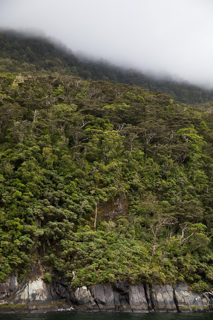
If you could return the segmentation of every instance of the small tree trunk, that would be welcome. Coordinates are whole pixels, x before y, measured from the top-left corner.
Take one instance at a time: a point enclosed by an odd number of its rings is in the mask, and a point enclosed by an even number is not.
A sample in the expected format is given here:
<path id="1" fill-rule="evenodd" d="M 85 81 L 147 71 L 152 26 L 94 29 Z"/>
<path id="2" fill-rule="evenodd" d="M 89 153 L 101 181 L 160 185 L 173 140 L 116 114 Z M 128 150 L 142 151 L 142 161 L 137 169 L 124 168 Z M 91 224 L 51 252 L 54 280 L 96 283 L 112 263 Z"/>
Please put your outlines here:
<path id="1" fill-rule="evenodd" d="M 96 231 L 97 219 L 97 212 L 98 214 L 97 205 L 97 201 L 95 204 L 95 214 L 94 227 L 94 231 Z"/>
<path id="2" fill-rule="evenodd" d="M 150 260 L 149 265 L 150 266 L 154 258 L 156 253 L 157 243 L 157 234 L 154 234 L 154 239 L 153 246 L 152 255 Z"/>
<path id="3" fill-rule="evenodd" d="M 38 111 L 35 109 L 33 115 L 33 121 L 34 123 L 37 122 Z"/>

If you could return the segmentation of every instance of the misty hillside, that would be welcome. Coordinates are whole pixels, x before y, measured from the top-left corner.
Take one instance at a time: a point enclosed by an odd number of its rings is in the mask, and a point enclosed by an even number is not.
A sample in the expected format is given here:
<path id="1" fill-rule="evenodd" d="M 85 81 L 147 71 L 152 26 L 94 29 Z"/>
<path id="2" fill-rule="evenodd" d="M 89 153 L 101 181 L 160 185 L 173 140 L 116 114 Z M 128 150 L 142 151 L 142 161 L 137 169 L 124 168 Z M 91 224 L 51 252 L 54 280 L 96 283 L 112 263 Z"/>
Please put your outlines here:
<path id="1" fill-rule="evenodd" d="M 110 81 L 114 83 L 125 83 L 129 85 L 136 85 L 150 90 L 154 92 L 160 91 L 164 93 L 169 94 L 171 98 L 181 103 L 194 104 L 204 103 L 213 100 L 213 91 L 208 91 L 187 83 L 180 83 L 169 80 L 155 80 L 141 73 L 134 70 L 126 70 L 103 61 L 96 61 L 85 60 L 83 61 L 74 55 L 71 50 L 62 45 L 57 44 L 48 39 L 25 36 L 19 33 L 12 31 L 0 31 L 0 72 L 11 72 L 15 74 L 50 74 L 55 73 L 59 75 L 71 75 L 78 76 L 84 79 L 88 79 Z"/>

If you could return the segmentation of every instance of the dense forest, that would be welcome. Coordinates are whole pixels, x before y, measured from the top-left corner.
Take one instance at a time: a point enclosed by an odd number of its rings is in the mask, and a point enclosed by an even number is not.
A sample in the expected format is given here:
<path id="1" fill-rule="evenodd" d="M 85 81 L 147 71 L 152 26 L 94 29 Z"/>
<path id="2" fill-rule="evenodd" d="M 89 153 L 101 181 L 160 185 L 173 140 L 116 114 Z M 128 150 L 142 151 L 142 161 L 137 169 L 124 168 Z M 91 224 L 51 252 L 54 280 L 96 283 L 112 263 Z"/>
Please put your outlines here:
<path id="1" fill-rule="evenodd" d="M 75 56 L 72 51 L 61 44 L 48 38 L 33 37 L 29 35 L 24 35 L 12 30 L 10 31 L 0 30 L 0 72 L 10 72 L 18 75 L 19 73 L 24 75 L 35 74 L 51 75 L 52 73 L 60 75 L 69 75 L 78 76 L 86 80 L 88 79 L 108 81 L 115 83 L 124 83 L 130 85 L 136 85 L 150 90 L 154 92 L 162 92 L 167 94 L 173 99 L 181 103 L 190 104 L 205 103 L 213 100 L 213 91 L 208 91 L 185 82 L 181 83 L 166 79 L 157 80 L 135 70 L 127 70 L 110 64 L 105 61 L 94 61 L 86 59 L 82 60 Z"/>
<path id="2" fill-rule="evenodd" d="M 54 277 L 65 273 L 69 284 L 74 287 L 99 283 L 114 283 L 125 279 L 133 283 L 141 282 L 170 284 L 184 280 L 197 292 L 211 289 L 213 284 L 213 254 L 212 250 L 213 220 L 213 116 L 211 108 L 195 108 L 177 103 L 165 94 L 151 92 L 139 86 L 85 79 L 70 75 L 59 75 L 55 74 L 33 75 L 34 69 L 27 74 L 27 69 L 23 69 L 23 74 L 1 72 L 0 79 L 0 274 L 0 283 L 12 272 L 18 274 L 20 280 L 29 273 L 34 263 L 39 260 L 45 271 L 44 280 L 48 282 L 54 281 Z M 14 67 L 19 64 L 11 51 L 10 58 L 1 57 Z M 35 49 L 35 67 L 40 63 Z M 23 62 L 31 69 L 31 62 Z"/>

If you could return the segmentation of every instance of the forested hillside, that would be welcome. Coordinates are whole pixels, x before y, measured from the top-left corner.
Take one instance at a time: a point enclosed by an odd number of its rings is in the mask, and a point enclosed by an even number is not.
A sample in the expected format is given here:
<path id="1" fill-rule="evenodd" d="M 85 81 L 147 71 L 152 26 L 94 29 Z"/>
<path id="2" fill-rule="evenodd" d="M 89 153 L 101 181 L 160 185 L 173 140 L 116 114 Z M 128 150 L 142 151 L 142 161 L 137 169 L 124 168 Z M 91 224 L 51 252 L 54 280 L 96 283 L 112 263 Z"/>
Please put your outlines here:
<path id="1" fill-rule="evenodd" d="M 0 282 L 4 281 L 12 271 L 19 274 L 19 281 L 30 271 L 34 262 L 39 260 L 45 270 L 44 279 L 48 282 L 53 281 L 56 274 L 66 274 L 70 286 L 77 286 L 128 280 L 132 283 L 143 282 L 158 283 L 174 283 L 178 281 L 187 281 L 193 290 L 201 291 L 209 290 L 213 284 L 212 250 L 213 196 L 213 115 L 210 108 L 206 111 L 180 106 L 167 95 L 160 93 L 153 93 L 140 87 L 101 81 L 85 80 L 73 76 L 45 75 L 47 76 L 19 75 L 2 73 L 0 77 L 0 270 Z M 14 66 L 16 58 L 9 57 L 8 64 Z M 25 66 L 31 68 L 30 62 L 23 62 Z"/>
<path id="2" fill-rule="evenodd" d="M 11 72 L 17 74 L 30 74 L 32 75 L 36 73 L 47 74 L 57 73 L 59 75 L 70 75 L 79 76 L 85 79 L 111 81 L 115 83 L 125 83 L 129 85 L 136 85 L 150 90 L 154 92 L 160 91 L 169 95 L 173 99 L 182 103 L 191 104 L 204 103 L 213 100 L 213 91 L 208 91 L 187 83 L 180 83 L 170 80 L 154 80 L 154 79 L 134 70 L 128 70 L 120 68 L 103 61 L 97 62 L 89 60 L 80 60 L 73 54 L 71 50 L 60 44 L 60 45 L 47 38 L 39 38 L 27 36 L 14 31 L 0 31 L 0 72 Z"/>

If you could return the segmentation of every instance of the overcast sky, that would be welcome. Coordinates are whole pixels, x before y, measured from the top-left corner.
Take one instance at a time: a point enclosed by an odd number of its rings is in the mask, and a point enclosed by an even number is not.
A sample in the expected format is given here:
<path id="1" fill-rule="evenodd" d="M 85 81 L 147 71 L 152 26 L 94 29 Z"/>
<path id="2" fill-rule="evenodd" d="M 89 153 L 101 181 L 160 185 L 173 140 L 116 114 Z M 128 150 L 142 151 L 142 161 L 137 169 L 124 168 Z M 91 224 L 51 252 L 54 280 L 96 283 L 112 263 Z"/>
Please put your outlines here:
<path id="1" fill-rule="evenodd" d="M 56 37 L 75 52 L 81 51 L 98 58 L 102 58 L 114 63 L 128 67 L 133 67 L 143 71 L 151 71 L 157 74 L 167 73 L 174 77 L 203 85 L 213 86 L 213 0 L 0 0 L 0 27 L 15 28 L 36 28 L 44 31 L 47 36 Z"/>

